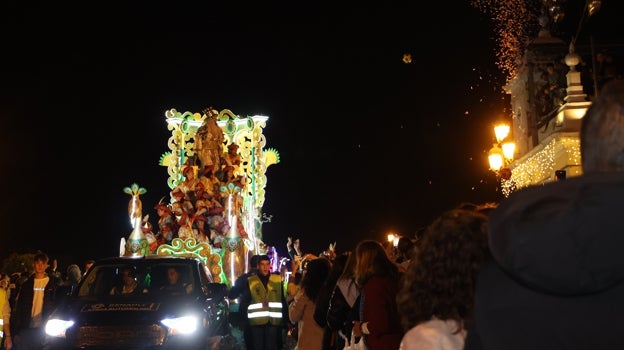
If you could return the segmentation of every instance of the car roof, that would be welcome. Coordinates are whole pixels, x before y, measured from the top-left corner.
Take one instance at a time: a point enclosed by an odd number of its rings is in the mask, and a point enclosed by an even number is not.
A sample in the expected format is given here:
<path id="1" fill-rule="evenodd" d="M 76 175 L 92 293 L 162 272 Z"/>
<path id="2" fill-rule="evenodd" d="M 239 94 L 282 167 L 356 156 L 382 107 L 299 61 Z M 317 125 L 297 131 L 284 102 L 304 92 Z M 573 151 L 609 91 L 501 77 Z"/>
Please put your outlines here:
<path id="1" fill-rule="evenodd" d="M 154 260 L 174 262 L 185 262 L 191 261 L 195 263 L 202 263 L 200 259 L 196 257 L 192 256 L 164 255 L 149 255 L 145 256 L 135 257 L 126 256 L 114 257 L 110 257 L 102 258 L 96 261 L 96 264 L 115 264 L 119 263 L 122 264 L 135 263 L 143 261 L 150 261 Z"/>

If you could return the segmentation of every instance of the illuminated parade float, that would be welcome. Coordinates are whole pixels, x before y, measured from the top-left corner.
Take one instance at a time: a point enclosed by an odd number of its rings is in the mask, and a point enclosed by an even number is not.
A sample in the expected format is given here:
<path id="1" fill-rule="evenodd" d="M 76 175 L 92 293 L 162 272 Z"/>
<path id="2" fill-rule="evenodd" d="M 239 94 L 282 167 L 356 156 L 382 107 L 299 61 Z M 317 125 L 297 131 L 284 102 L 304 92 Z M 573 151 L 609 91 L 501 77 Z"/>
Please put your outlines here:
<path id="1" fill-rule="evenodd" d="M 165 113 L 167 125 L 172 134 L 168 141 L 169 150 L 160 157 L 159 164 L 167 168 L 167 185 L 171 190 L 168 202 L 164 197 L 155 206 L 159 216 L 157 226 L 148 222 L 149 216 L 143 216 L 140 195 L 147 191 L 135 183 L 123 190 L 131 196 L 128 211 L 133 230 L 127 239 L 121 238 L 120 256 L 169 255 L 190 255 L 199 256 L 208 268 L 215 281 L 231 285 L 235 279 L 246 271 L 250 254 L 267 254 L 267 249 L 262 240 L 262 225 L 264 218 L 261 210 L 264 203 L 267 166 L 279 163 L 279 153 L 273 149 L 265 149 L 266 141 L 262 132 L 269 117 L 263 116 L 240 117 L 226 109 L 219 111 L 208 107 L 203 113 L 179 112 L 173 108 Z"/>

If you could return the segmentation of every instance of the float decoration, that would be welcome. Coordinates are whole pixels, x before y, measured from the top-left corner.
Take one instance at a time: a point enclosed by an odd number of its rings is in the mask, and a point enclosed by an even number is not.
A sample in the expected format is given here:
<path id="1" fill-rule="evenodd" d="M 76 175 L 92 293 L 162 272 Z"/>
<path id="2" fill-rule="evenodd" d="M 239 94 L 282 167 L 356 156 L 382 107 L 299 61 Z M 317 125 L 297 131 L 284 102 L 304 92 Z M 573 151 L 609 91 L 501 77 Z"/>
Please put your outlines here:
<path id="1" fill-rule="evenodd" d="M 221 283 L 226 280 L 221 264 L 221 259 L 219 254 L 213 252 L 209 244 L 202 242 L 196 242 L 195 238 L 190 238 L 183 240 L 179 238 L 174 238 L 171 245 L 165 244 L 158 246 L 156 253 L 158 255 L 194 256 L 195 257 L 199 257 L 208 269 L 215 282 Z"/>
<path id="2" fill-rule="evenodd" d="M 143 256 L 148 254 L 148 244 L 147 239 L 143 233 L 142 228 L 142 203 L 139 196 L 146 193 L 146 189 L 141 187 L 138 184 L 134 183 L 132 185 L 123 189 L 124 193 L 131 195 L 131 199 L 128 206 L 128 213 L 133 230 L 129 236 L 128 240 L 120 245 L 120 254 L 123 256 Z"/>
<path id="3" fill-rule="evenodd" d="M 154 207 L 158 214 L 158 225 L 152 226 L 145 217 L 142 229 L 137 230 L 134 223 L 132 239 L 141 232 L 147 243 L 136 254 L 178 253 L 178 247 L 186 255 L 197 246 L 210 252 L 211 267 L 218 266 L 221 270 L 211 271 L 213 277 L 222 276 L 223 282 L 231 286 L 236 277 L 246 272 L 250 253 L 266 254 L 266 246 L 262 241 L 262 224 L 267 218 L 261 211 L 265 196 L 266 178 L 265 172 L 268 166 L 279 163 L 279 153 L 274 149 L 264 149 L 266 141 L 262 132 L 268 118 L 264 116 L 240 117 L 227 110 L 217 111 L 211 107 L 204 110 L 203 114 L 187 112 L 181 113 L 173 109 L 165 112 L 167 127 L 173 133 L 168 141 L 169 151 L 160 157 L 159 164 L 167 167 L 167 184 L 171 190 L 169 204 L 162 200 Z M 136 223 L 141 223 L 141 211 L 131 219 Z M 130 251 L 125 243 L 126 252 Z M 136 205 L 131 202 L 128 207 Z"/>

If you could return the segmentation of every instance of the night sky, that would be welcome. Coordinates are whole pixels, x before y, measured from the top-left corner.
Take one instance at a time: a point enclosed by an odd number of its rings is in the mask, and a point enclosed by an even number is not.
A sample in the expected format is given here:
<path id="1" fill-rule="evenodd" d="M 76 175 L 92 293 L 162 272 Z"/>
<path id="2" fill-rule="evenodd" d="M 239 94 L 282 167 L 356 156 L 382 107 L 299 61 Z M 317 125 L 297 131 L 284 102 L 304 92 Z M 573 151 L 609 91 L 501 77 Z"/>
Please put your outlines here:
<path id="1" fill-rule="evenodd" d="M 301 238 L 304 251 L 318 253 L 336 240 L 338 251 L 350 250 L 362 238 L 382 239 L 389 231 L 412 235 L 443 211 L 464 202 L 482 203 L 501 200 L 494 174 L 488 170 L 486 153 L 492 145 L 494 121 L 510 113 L 501 90 L 505 77 L 497 63 L 496 31 L 490 18 L 467 1 L 387 3 L 318 4 L 290 2 L 209 5 L 196 2 L 122 2 L 42 3 L 6 1 L 0 7 L 2 50 L 0 109 L 3 162 L 0 178 L 4 191 L 0 221 L 0 256 L 41 250 L 68 263 L 119 254 L 119 241 L 131 232 L 126 208 L 130 197 L 121 190 L 135 182 L 148 190 L 141 200 L 154 225 L 158 216 L 152 206 L 169 193 L 166 168 L 157 164 L 170 136 L 163 113 L 169 109 L 202 113 L 203 108 L 228 109 L 238 115 L 268 115 L 265 133 L 268 147 L 279 151 L 281 163 L 268 167 L 264 213 L 273 218 L 263 226 L 264 242 L 285 253 L 286 236 Z M 403 54 L 411 53 L 412 63 L 403 63 Z"/>

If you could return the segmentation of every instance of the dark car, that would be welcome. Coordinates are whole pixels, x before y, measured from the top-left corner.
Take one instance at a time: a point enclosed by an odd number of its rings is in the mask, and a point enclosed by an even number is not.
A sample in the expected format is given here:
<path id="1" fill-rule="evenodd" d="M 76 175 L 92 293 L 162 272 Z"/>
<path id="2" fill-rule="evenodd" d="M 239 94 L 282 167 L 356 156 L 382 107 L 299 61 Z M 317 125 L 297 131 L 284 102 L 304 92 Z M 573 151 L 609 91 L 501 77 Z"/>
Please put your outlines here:
<path id="1" fill-rule="evenodd" d="M 51 349 L 201 349 L 224 348 L 220 346 L 230 336 L 229 303 L 226 284 L 213 282 L 200 258 L 154 255 L 142 257 L 118 257 L 102 259 L 95 263 L 77 287 L 65 299 L 47 320 L 45 327 L 48 342 Z M 171 286 L 168 277 L 172 269 L 180 278 L 176 286 Z"/>

